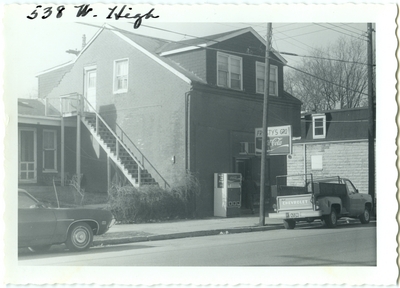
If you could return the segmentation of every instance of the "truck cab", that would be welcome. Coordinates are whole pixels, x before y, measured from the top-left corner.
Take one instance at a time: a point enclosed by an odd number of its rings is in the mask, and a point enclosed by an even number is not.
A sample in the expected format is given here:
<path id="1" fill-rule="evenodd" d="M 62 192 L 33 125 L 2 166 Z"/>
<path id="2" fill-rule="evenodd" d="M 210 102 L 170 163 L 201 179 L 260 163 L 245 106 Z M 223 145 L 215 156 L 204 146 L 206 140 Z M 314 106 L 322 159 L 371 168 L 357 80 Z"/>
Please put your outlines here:
<path id="1" fill-rule="evenodd" d="M 320 179 L 314 179 L 312 174 L 302 175 L 303 181 L 294 181 L 288 179 L 289 175 L 277 176 L 277 185 L 272 186 L 272 192 L 276 199 L 276 203 L 274 207 L 276 213 L 270 213 L 268 217 L 282 219 L 286 229 L 293 229 L 298 221 L 304 221 L 312 222 L 316 219 L 320 219 L 330 228 L 336 227 L 337 221 L 340 217 L 360 218 L 361 223 L 366 224 L 370 222 L 370 214 L 372 210 L 372 199 L 370 195 L 361 193 L 356 189 L 352 182 L 348 179 L 337 176 Z M 291 186 L 286 184 L 291 182 Z M 302 182 L 302 186 L 298 184 Z M 294 186 L 293 183 L 298 183 Z M 298 177 L 299 175 L 292 175 Z M 283 184 L 278 184 L 284 182 Z"/>

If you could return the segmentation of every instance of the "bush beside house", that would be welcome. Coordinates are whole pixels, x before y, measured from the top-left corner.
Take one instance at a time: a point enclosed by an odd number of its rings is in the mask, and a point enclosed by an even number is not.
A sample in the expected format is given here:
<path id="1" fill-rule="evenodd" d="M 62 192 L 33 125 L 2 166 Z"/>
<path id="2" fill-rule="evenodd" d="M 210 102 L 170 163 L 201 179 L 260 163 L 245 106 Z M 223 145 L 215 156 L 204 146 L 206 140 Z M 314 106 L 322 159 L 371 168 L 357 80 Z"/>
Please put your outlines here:
<path id="1" fill-rule="evenodd" d="M 112 212 L 117 221 L 123 223 L 135 223 L 167 220 L 176 219 L 189 218 L 193 217 L 191 207 L 196 196 L 200 191 L 199 181 L 193 176 L 189 174 L 182 180 L 178 182 L 172 187 L 168 189 L 164 189 L 154 185 L 137 187 L 129 186 L 114 186 L 110 188 L 109 193 L 108 209 Z"/>

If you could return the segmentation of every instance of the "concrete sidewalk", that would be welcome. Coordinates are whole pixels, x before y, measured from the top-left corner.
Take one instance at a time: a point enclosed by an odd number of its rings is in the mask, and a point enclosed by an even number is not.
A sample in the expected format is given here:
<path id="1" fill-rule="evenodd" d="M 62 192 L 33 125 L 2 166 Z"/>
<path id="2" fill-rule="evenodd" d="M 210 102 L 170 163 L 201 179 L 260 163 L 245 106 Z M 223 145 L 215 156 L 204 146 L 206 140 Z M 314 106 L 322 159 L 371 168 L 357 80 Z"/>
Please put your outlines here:
<path id="1" fill-rule="evenodd" d="M 259 215 L 247 215 L 240 217 L 230 218 L 212 217 L 205 219 L 166 221 L 168 222 L 154 223 L 132 224 L 117 224 L 111 227 L 106 234 L 94 237 L 93 245 L 97 246 L 149 241 L 183 238 L 223 234 L 228 234 L 279 229 L 283 228 L 282 220 L 272 219 L 265 217 L 265 226 L 259 226 Z"/>

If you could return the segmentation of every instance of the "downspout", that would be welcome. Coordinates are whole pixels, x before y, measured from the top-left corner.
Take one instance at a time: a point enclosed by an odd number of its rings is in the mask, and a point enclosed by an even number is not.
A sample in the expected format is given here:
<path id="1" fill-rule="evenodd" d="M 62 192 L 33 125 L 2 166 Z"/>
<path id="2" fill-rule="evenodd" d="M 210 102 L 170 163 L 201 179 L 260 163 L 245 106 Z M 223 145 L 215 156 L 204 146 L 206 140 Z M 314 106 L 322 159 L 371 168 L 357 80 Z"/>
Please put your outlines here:
<path id="1" fill-rule="evenodd" d="M 185 127 L 186 133 L 185 142 L 185 156 L 186 160 L 185 165 L 186 173 L 192 173 L 191 168 L 191 98 L 193 90 L 191 90 L 185 93 L 185 115 Z M 192 212 L 191 214 L 196 217 L 197 213 L 197 195 L 195 194 L 192 198 Z"/>
<path id="2" fill-rule="evenodd" d="M 307 158 L 306 149 L 306 143 L 303 143 L 303 153 L 304 165 L 303 170 L 304 168 L 304 175 L 305 179 L 304 179 L 306 182 L 307 178 L 307 161 L 306 156 Z"/>
<path id="3" fill-rule="evenodd" d="M 191 167 L 190 166 L 190 147 L 191 143 L 190 138 L 190 122 L 191 112 L 190 108 L 191 102 L 191 94 L 192 90 L 185 93 L 185 142 L 185 159 L 186 159 L 185 163 L 185 167 L 186 171 L 190 171 Z"/>

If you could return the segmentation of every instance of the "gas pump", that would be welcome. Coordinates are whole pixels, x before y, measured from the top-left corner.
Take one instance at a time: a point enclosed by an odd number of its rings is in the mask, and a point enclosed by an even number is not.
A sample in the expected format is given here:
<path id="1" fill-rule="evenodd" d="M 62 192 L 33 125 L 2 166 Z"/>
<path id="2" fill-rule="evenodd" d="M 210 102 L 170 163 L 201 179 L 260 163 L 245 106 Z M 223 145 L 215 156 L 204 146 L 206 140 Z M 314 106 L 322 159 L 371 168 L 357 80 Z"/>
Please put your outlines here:
<path id="1" fill-rule="evenodd" d="M 241 193 L 242 175 L 239 173 L 214 173 L 214 216 L 227 217 L 231 217 L 240 215 L 241 199 Z"/>

